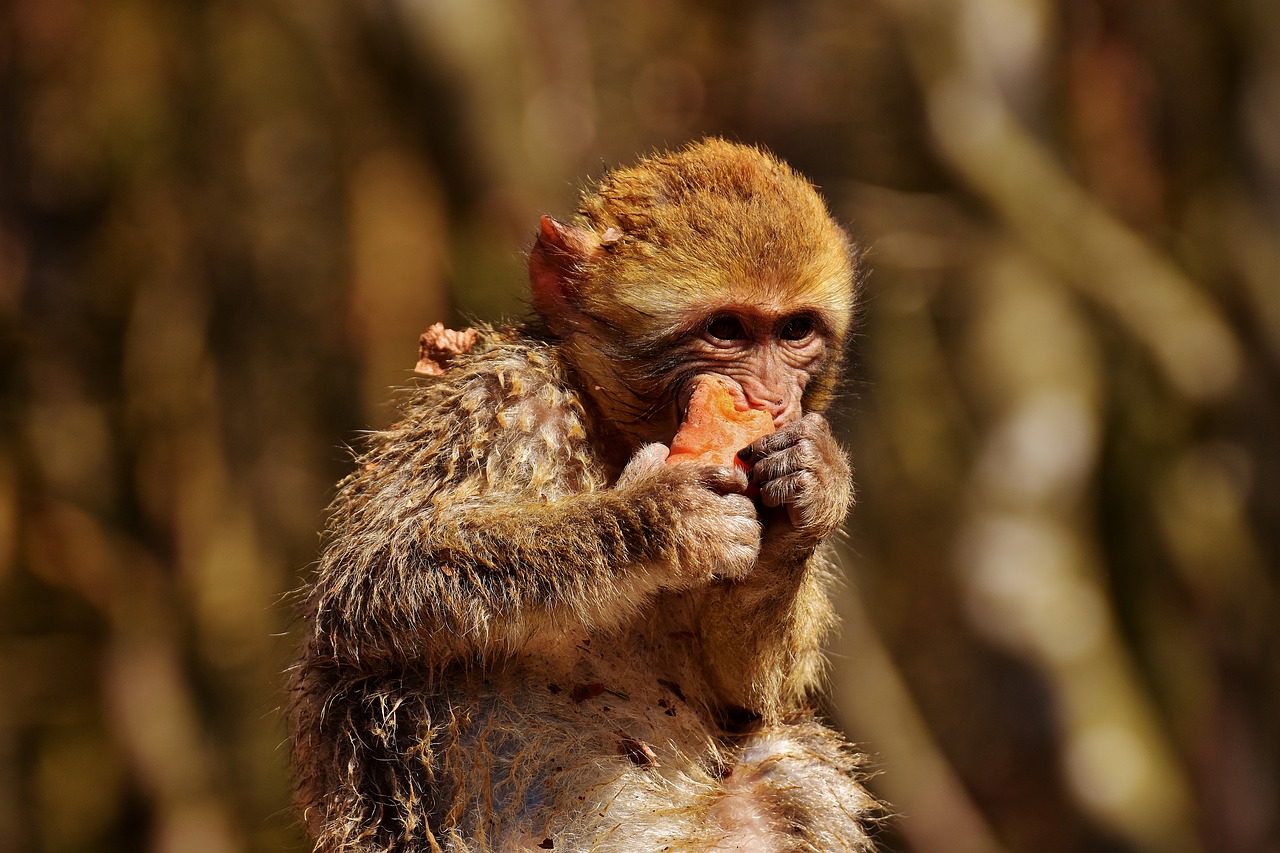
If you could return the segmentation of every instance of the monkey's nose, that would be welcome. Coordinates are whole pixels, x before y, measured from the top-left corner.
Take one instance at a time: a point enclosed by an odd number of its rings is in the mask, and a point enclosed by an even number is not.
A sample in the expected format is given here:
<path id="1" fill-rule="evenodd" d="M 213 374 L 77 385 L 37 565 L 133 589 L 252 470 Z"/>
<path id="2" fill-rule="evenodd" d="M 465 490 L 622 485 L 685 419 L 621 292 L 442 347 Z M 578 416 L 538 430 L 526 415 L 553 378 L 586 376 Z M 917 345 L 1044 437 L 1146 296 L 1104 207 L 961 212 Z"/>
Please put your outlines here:
<path id="1" fill-rule="evenodd" d="M 781 395 L 772 395 L 760 394 L 744 389 L 748 404 L 752 408 L 767 411 L 774 418 L 775 422 L 785 415 L 789 407 L 789 401 Z"/>

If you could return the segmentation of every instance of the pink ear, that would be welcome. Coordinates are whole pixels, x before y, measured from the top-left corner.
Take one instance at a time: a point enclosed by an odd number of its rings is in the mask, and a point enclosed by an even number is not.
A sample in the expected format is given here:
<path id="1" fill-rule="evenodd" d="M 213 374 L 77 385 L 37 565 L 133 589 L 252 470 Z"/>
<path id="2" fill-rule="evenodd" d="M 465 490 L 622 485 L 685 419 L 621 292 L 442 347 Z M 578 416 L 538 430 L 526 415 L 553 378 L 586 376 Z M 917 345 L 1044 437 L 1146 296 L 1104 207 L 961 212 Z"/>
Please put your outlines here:
<path id="1" fill-rule="evenodd" d="M 561 223 L 544 214 L 540 219 L 539 233 L 529 256 L 530 281 L 534 308 L 551 326 L 553 331 L 563 333 L 577 314 L 576 299 L 585 275 L 585 263 L 600 246 L 600 241 L 593 232 Z"/>

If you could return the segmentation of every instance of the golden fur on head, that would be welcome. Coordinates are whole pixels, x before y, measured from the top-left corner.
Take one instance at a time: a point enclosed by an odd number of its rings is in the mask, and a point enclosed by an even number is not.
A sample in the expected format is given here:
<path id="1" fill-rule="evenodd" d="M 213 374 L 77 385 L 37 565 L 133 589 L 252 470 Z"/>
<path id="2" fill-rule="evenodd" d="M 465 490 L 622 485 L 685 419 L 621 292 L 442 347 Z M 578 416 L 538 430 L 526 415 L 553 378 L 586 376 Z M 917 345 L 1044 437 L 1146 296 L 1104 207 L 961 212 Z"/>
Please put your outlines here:
<path id="1" fill-rule="evenodd" d="M 628 323 L 627 312 L 637 312 L 650 322 L 685 316 L 697 305 L 809 306 L 830 323 L 835 344 L 840 344 L 848 332 L 854 305 L 854 267 L 849 239 L 832 220 L 821 197 L 803 176 L 761 149 L 713 138 L 692 144 L 680 152 L 655 156 L 606 175 L 595 192 L 584 197 L 579 210 L 584 225 L 600 236 L 615 228 L 622 238 L 604 241 L 605 251 L 594 254 L 586 269 L 581 296 L 589 304 L 596 287 L 616 298 L 591 308 L 615 322 Z"/>

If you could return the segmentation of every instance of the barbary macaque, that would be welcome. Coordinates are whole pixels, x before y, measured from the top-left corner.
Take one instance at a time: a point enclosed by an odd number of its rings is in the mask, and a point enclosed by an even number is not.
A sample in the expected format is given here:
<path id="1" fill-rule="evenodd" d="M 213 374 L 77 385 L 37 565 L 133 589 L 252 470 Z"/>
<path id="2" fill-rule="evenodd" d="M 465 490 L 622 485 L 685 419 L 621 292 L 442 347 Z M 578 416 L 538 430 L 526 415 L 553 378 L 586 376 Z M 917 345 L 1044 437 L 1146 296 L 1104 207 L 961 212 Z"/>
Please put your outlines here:
<path id="1" fill-rule="evenodd" d="M 327 544 L 304 604 L 310 631 L 291 683 L 298 802 L 317 851 L 334 851 L 868 851 L 875 802 L 859 783 L 860 757 L 810 706 L 823 670 L 821 645 L 833 621 L 828 589 L 834 573 L 823 544 L 841 524 L 852 501 L 849 463 L 824 420 L 855 309 L 856 251 L 809 182 L 757 148 L 712 139 L 609 173 L 583 198 L 572 225 L 544 216 L 528 260 L 535 320 L 520 326 L 480 328 L 410 391 L 398 424 L 374 435 L 333 502 Z M 737 464 L 667 463 L 668 448 L 700 383 L 723 380 L 739 409 L 767 411 L 776 430 L 741 449 Z"/>

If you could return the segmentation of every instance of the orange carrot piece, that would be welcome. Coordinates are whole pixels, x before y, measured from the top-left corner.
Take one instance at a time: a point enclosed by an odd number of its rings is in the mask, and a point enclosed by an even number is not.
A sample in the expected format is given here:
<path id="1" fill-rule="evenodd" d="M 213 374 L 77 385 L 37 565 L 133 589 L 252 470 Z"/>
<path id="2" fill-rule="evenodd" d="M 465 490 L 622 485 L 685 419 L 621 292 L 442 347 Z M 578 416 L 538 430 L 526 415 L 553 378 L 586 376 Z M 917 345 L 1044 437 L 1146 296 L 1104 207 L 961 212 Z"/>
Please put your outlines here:
<path id="1" fill-rule="evenodd" d="M 768 412 L 755 409 L 740 410 L 736 407 L 734 394 L 728 385 L 717 377 L 709 377 L 698 382 L 692 394 L 685 419 L 671 442 L 667 463 L 696 462 L 704 464 L 747 466 L 736 457 L 737 452 L 761 437 L 775 431 L 772 417 Z"/>

